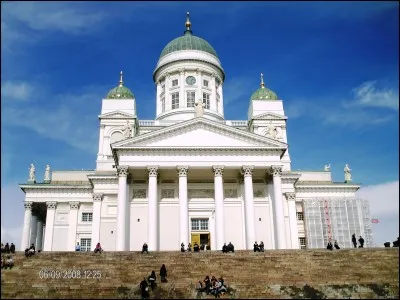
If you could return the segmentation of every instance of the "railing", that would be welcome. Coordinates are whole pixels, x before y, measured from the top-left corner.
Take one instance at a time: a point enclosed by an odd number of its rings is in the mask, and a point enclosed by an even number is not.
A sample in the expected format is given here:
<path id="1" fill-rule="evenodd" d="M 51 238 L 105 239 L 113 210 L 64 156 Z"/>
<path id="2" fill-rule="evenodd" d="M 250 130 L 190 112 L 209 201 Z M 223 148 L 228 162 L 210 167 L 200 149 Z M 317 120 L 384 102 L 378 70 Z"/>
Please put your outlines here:
<path id="1" fill-rule="evenodd" d="M 175 124 L 183 121 L 167 120 L 139 120 L 139 126 L 144 127 L 162 126 L 166 126 L 170 125 Z M 225 124 L 230 126 L 239 127 L 246 127 L 247 125 L 247 120 L 219 120 L 218 123 Z"/>

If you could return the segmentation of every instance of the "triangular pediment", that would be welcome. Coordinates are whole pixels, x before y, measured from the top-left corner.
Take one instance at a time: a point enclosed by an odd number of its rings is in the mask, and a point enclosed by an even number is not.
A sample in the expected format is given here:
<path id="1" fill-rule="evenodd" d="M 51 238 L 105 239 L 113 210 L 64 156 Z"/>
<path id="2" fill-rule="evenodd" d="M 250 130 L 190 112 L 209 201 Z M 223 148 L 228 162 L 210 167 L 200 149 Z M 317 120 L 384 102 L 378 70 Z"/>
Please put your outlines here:
<path id="1" fill-rule="evenodd" d="M 286 149 L 288 144 L 273 139 L 245 131 L 223 124 L 203 118 L 197 118 L 186 121 L 129 139 L 112 144 L 112 149 L 135 147 L 166 147 L 170 148 L 177 147 L 188 147 L 203 148 L 217 147 L 241 148 L 258 147 Z"/>
<path id="2" fill-rule="evenodd" d="M 120 111 L 116 110 L 118 111 L 114 111 L 102 114 L 98 116 L 101 119 L 131 119 L 136 118 L 136 116 L 125 112 Z"/>
<path id="3" fill-rule="evenodd" d="M 266 112 L 268 113 L 265 113 L 258 115 L 253 118 L 256 120 L 286 120 L 287 118 L 288 117 L 284 116 L 274 113 L 270 112 Z"/>

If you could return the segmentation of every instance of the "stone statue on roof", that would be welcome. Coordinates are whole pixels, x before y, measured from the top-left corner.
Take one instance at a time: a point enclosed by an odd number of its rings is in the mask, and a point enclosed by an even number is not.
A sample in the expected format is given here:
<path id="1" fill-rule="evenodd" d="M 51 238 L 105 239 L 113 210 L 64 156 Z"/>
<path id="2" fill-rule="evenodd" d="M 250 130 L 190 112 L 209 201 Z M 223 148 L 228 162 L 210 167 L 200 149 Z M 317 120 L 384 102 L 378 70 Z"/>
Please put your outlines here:
<path id="1" fill-rule="evenodd" d="M 50 166 L 48 165 L 46 165 L 44 177 L 44 181 L 47 182 L 51 181 L 50 180 Z"/>
<path id="2" fill-rule="evenodd" d="M 204 114 L 204 110 L 205 104 L 200 101 L 199 101 L 195 103 L 195 117 L 202 117 Z"/>
<path id="3" fill-rule="evenodd" d="M 351 172 L 351 170 L 348 165 L 349 164 L 345 164 L 344 171 L 345 178 L 345 182 L 348 182 L 352 180 L 350 170 Z"/>
<path id="4" fill-rule="evenodd" d="M 329 164 L 324 166 L 324 171 L 330 171 L 331 167 L 330 162 Z"/>
<path id="5" fill-rule="evenodd" d="M 35 180 L 35 167 L 33 163 L 32 163 L 29 170 L 29 181 L 30 181 L 34 182 Z"/>
<path id="6" fill-rule="evenodd" d="M 127 120 L 125 125 L 123 126 L 122 131 L 123 134 L 125 138 L 126 139 L 131 137 L 132 126 L 129 122 L 128 120 Z"/>

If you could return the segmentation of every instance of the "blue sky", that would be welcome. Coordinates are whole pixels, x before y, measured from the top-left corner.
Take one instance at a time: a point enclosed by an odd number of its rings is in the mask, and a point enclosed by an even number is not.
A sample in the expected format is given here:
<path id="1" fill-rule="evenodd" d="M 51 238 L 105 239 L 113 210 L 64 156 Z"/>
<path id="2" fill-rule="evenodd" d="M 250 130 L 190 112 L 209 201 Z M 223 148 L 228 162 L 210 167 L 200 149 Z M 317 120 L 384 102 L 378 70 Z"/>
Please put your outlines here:
<path id="1" fill-rule="evenodd" d="M 124 70 L 124 82 L 136 95 L 139 119 L 155 119 L 155 86 L 152 80 L 152 73 L 162 50 L 169 41 L 183 34 L 186 11 L 190 11 L 193 34 L 207 40 L 216 49 L 226 74 L 224 86 L 225 119 L 245 119 L 251 94 L 259 87 L 259 73 L 263 72 L 267 87 L 275 91 L 284 102 L 284 108 L 288 118 L 288 137 L 293 170 L 322 170 L 325 163 L 331 163 L 334 181 L 343 181 L 343 167 L 347 162 L 352 170 L 353 180 L 366 186 L 381 185 L 398 181 L 399 42 L 399 4 L 395 2 L 185 2 L 2 2 L 1 23 L 1 152 L 2 226 L 9 234 L 23 223 L 23 193 L 18 190 L 17 184 L 27 181 L 29 164 L 35 162 L 37 178 L 42 179 L 46 163 L 54 169 L 94 169 L 98 143 L 98 116 L 101 108 L 101 100 L 119 81 L 119 71 Z M 384 206 L 397 205 L 397 225 L 398 221 L 398 194 Z"/>

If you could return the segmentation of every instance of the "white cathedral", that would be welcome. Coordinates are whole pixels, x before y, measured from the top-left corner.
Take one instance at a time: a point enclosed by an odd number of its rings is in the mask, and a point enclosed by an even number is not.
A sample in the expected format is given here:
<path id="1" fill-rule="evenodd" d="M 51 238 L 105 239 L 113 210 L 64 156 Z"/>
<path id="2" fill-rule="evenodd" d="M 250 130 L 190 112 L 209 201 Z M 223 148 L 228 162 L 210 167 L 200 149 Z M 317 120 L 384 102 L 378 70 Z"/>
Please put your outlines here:
<path id="1" fill-rule="evenodd" d="M 254 243 L 263 241 L 266 249 L 325 248 L 328 239 L 337 240 L 342 247 L 351 247 L 351 234 L 363 235 L 367 246 L 372 245 L 372 238 L 368 203 L 354 196 L 360 186 L 351 182 L 350 168 L 345 166 L 345 182 L 333 182 L 329 165 L 319 171 L 292 171 L 283 101 L 271 90 L 266 87 L 261 74 L 261 86 L 251 96 L 246 120 L 225 120 L 223 89 L 225 74 L 215 50 L 207 41 L 193 35 L 188 13 L 184 34 L 168 43 L 162 51 L 153 74 L 153 80 L 156 86 L 156 120 L 138 120 L 135 96 L 124 84 L 121 71 L 119 84 L 103 98 L 100 116 L 99 144 L 95 170 L 78 171 L 74 170 L 56 171 L 47 166 L 43 182 L 36 182 L 35 166 L 31 165 L 28 182 L 20 185 L 25 194 L 25 211 L 21 251 L 33 244 L 45 251 L 74 251 L 78 242 L 82 251 L 92 251 L 99 241 L 105 251 L 139 251 L 146 241 L 150 251 L 179 251 L 181 244 L 196 243 L 210 246 L 211 250 L 221 250 L 224 243 L 232 242 L 237 250 L 252 249 Z"/>

